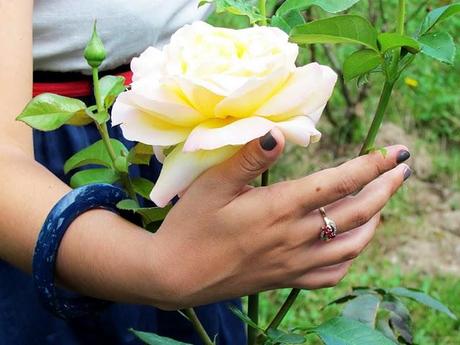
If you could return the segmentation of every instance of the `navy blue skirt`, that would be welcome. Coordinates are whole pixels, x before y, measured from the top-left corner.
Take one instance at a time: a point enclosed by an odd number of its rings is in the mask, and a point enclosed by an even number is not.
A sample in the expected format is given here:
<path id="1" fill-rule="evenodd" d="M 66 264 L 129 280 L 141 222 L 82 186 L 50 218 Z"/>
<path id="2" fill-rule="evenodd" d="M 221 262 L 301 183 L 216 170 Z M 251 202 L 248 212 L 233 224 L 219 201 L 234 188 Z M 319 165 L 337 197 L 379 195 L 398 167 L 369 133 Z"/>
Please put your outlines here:
<path id="1" fill-rule="evenodd" d="M 124 345 L 143 344 L 127 330 L 131 328 L 143 331 L 152 332 L 193 344 L 202 344 L 188 321 L 177 312 L 164 312 L 149 306 L 113 304 L 99 315 L 71 321 L 65 321 L 55 317 L 42 308 L 36 296 L 31 277 L 8 264 L 0 259 L 0 345 Z M 70 178 L 63 173 L 64 162 L 76 152 L 100 139 L 98 132 L 92 125 L 83 127 L 75 127 L 65 126 L 56 131 L 47 133 L 34 131 L 34 147 L 36 160 L 45 166 L 59 178 L 68 184 Z M 211 336 L 217 335 L 219 345 L 245 345 L 246 341 L 244 326 L 227 308 L 230 303 L 241 307 L 241 300 L 232 300 L 196 308 L 198 316 Z M 157 161 L 150 167 L 134 167 L 132 174 L 154 180 L 158 177 L 161 166 Z M 119 128 L 111 128 L 111 136 L 124 142 L 129 148 L 132 144 L 123 139 Z"/>

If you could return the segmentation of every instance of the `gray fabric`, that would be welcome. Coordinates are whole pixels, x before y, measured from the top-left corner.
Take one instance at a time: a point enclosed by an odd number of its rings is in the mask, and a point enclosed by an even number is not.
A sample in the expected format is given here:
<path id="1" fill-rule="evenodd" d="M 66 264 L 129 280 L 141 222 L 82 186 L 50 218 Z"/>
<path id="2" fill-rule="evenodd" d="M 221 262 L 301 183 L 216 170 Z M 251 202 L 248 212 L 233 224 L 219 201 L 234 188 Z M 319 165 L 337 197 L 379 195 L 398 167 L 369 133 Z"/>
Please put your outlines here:
<path id="1" fill-rule="evenodd" d="M 34 44 L 33 48 L 34 62 L 34 70 L 38 71 L 81 72 L 89 74 L 89 70 L 83 58 L 83 51 L 91 34 L 93 21 L 97 19 L 99 33 L 105 44 L 108 54 L 108 58 L 101 67 L 102 70 L 108 70 L 130 62 L 131 58 L 139 54 L 149 46 L 162 46 L 168 41 L 172 33 L 185 24 L 205 17 L 209 11 L 209 7 L 197 8 L 198 0 L 35 0 L 33 25 L 34 33 Z"/>

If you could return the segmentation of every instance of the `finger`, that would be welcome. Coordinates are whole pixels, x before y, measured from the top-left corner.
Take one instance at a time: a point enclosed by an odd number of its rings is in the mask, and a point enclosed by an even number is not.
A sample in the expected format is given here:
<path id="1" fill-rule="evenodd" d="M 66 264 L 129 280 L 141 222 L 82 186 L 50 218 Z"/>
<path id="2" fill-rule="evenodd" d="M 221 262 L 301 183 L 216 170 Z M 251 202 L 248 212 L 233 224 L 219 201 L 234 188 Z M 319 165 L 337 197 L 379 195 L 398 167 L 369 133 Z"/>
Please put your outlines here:
<path id="1" fill-rule="evenodd" d="M 380 152 L 375 152 L 352 160 L 338 167 L 325 170 L 291 183 L 289 188 L 285 188 L 291 197 L 286 199 L 294 200 L 300 209 L 308 213 L 323 206 L 328 205 L 347 196 L 357 191 L 384 173 L 392 169 L 409 158 L 410 154 L 405 146 L 398 145 L 387 148 L 387 154 L 385 155 Z"/>
<path id="2" fill-rule="evenodd" d="M 275 128 L 263 137 L 253 141 L 245 146 L 233 157 L 227 161 L 211 169 L 200 177 L 195 185 L 201 185 L 209 189 L 217 188 L 221 192 L 228 192 L 233 194 L 237 194 L 249 183 L 268 169 L 278 158 L 281 154 L 284 148 L 285 140 L 283 135 L 280 130 Z"/>
<path id="3" fill-rule="evenodd" d="M 328 242 L 326 242 L 319 240 L 311 246 L 307 256 L 304 260 L 310 260 L 310 262 L 315 262 L 315 267 L 329 266 L 342 263 L 354 259 L 359 256 L 373 238 L 380 221 L 380 213 L 372 218 L 368 223 L 356 229 L 339 235 L 334 239 Z"/>
<path id="4" fill-rule="evenodd" d="M 318 268 L 311 270 L 304 274 L 300 277 L 291 282 L 288 287 L 293 288 L 306 289 L 310 290 L 326 288 L 333 287 L 339 284 L 342 279 L 347 275 L 348 271 L 354 261 L 350 260 L 336 265 L 331 266 Z"/>
<path id="5" fill-rule="evenodd" d="M 369 184 L 356 196 L 346 198 L 339 201 L 330 206 L 325 208 L 327 216 L 336 222 L 338 232 L 341 233 L 355 229 L 367 223 L 378 213 L 382 210 L 389 200 L 411 175 L 411 170 L 405 163 L 384 174 Z M 318 211 L 313 211 L 305 217 L 301 219 L 297 222 L 298 234 L 299 238 L 306 238 L 305 233 L 305 229 L 307 224 L 318 231 L 311 232 L 311 238 L 319 238 L 320 229 L 325 225 L 323 219 Z"/>

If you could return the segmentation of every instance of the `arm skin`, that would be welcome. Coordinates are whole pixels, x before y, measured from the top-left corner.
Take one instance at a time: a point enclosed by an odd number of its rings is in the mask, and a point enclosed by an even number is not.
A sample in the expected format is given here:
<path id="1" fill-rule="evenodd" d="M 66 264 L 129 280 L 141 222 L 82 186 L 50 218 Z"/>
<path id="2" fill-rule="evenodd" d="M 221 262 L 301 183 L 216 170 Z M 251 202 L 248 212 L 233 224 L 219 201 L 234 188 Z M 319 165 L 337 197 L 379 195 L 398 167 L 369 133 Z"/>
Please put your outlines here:
<path id="1" fill-rule="evenodd" d="M 0 0 L 0 46 L 5 48 L 0 58 L 0 237 L 0 258 L 30 273 L 33 250 L 40 228 L 50 210 L 60 198 L 70 191 L 70 188 L 34 160 L 33 153 L 32 132 L 30 128 L 14 120 L 31 98 L 32 82 L 32 20 L 33 2 L 29 0 Z M 97 210 L 86 213 L 74 222 L 64 238 L 58 258 L 58 275 L 62 283 L 80 292 L 113 300 L 156 304 L 156 299 L 151 297 L 156 283 L 147 278 L 154 276 L 156 272 L 152 260 L 155 250 L 153 236 L 107 211 Z M 163 297 L 159 293 L 158 300 Z"/>
<path id="2" fill-rule="evenodd" d="M 409 156 L 404 146 L 390 146 L 385 157 L 377 152 L 294 181 L 280 183 L 264 188 L 249 188 L 248 183 L 270 167 L 284 151 L 284 138 L 279 130 L 274 130 L 264 138 L 251 142 L 230 160 L 206 172 L 193 183 L 167 217 L 157 234 L 153 235 L 107 211 L 97 210 L 85 213 L 72 224 L 64 237 L 57 260 L 57 277 L 63 285 L 85 295 L 122 302 L 148 304 L 170 310 L 213 302 L 266 290 L 285 287 L 312 289 L 334 286 L 345 276 L 352 262 L 372 239 L 378 224 L 379 212 L 411 172 L 401 161 Z M 30 271 L 33 251 L 40 227 L 51 209 L 70 189 L 42 166 L 34 161 L 31 129 L 13 120 L 31 98 L 32 80 L 32 20 L 33 2 L 29 0 L 0 0 L 0 45 L 3 49 L 0 64 L 0 258 L 25 271 Z M 329 216 L 337 221 L 341 234 L 329 244 L 319 241 L 319 232 L 323 222 L 317 210 L 326 206 Z M 264 149 L 266 140 L 276 144 Z"/>

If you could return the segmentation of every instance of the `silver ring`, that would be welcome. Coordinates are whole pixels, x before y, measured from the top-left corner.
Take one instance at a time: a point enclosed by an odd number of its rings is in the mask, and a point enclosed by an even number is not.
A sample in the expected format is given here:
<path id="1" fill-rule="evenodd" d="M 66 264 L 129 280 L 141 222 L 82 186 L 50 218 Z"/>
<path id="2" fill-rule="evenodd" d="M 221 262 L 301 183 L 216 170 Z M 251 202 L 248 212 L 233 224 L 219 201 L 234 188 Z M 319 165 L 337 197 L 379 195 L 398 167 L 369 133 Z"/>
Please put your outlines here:
<path id="1" fill-rule="evenodd" d="M 325 210 L 322 206 L 319 210 L 319 211 L 324 221 L 325 225 L 321 228 L 320 237 L 321 240 L 327 242 L 333 239 L 337 236 L 337 231 L 338 233 L 336 222 L 328 217 Z"/>

